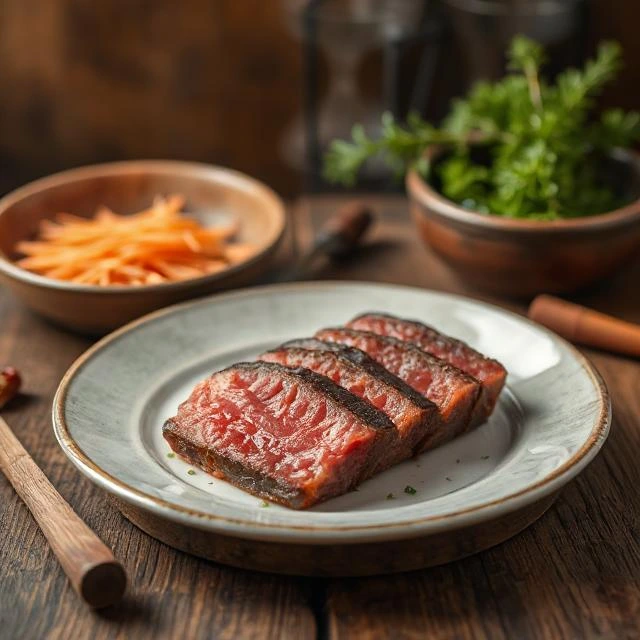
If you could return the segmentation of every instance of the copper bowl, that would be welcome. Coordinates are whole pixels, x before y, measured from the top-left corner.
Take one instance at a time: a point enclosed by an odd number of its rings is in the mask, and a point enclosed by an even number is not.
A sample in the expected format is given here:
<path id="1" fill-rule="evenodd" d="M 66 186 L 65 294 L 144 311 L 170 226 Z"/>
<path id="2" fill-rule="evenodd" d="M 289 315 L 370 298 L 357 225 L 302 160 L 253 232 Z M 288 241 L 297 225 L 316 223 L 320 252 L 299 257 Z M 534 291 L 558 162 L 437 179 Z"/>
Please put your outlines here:
<path id="1" fill-rule="evenodd" d="M 577 290 L 613 274 L 638 253 L 640 246 L 640 198 L 617 210 L 588 217 L 557 221 L 532 221 L 482 214 L 465 209 L 442 196 L 415 172 L 410 172 L 406 180 L 411 212 L 424 242 L 467 282 L 480 289 L 509 296 L 530 297 L 540 293 L 563 293 Z M 627 172 L 634 188 L 640 178 L 640 154 L 618 150 L 613 161 Z"/>

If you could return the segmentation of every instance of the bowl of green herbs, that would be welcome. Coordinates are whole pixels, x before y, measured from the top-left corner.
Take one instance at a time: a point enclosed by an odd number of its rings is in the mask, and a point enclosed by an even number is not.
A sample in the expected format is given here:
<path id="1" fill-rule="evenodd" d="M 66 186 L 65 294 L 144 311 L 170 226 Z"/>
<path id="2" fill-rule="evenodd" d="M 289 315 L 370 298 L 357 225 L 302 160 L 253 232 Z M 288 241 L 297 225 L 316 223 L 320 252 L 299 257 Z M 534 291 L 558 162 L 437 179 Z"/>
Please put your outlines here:
<path id="1" fill-rule="evenodd" d="M 575 290 L 608 276 L 637 254 L 640 247 L 640 156 L 630 148 L 640 139 L 640 114 L 611 108 L 596 115 L 596 98 L 606 84 L 614 78 L 621 65 L 621 51 L 617 43 L 602 43 L 593 59 L 587 61 L 583 69 L 566 69 L 550 83 L 540 75 L 545 53 L 537 43 L 521 36 L 514 39 L 508 52 L 509 73 L 497 83 L 476 83 L 464 99 L 454 100 L 448 117 L 437 127 L 412 114 L 404 125 L 385 114 L 380 137 L 372 140 L 359 125 L 354 128 L 352 141 L 334 141 L 326 157 L 325 174 L 331 181 L 353 185 L 361 165 L 378 154 L 401 175 L 405 175 L 411 211 L 424 242 L 471 284 L 499 293 L 528 296 L 543 292 L 565 292 Z"/>

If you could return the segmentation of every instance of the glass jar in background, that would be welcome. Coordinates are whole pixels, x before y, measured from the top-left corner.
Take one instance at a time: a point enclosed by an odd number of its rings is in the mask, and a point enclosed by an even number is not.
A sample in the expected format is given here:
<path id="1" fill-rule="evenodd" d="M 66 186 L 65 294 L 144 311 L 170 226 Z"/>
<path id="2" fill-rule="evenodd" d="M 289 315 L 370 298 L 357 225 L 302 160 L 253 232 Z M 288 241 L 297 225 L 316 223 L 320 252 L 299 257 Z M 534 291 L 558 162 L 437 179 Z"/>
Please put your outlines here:
<path id="1" fill-rule="evenodd" d="M 550 54 L 557 69 L 567 66 L 580 64 L 584 56 L 585 40 L 586 4 L 583 0 L 442 0 L 452 28 L 456 48 L 465 67 L 464 85 L 468 86 L 479 79 L 496 80 L 503 76 L 505 57 L 504 53 L 514 35 L 522 34 L 540 42 Z"/>
<path id="2" fill-rule="evenodd" d="M 298 170 L 317 170 L 318 159 L 309 159 L 309 138 L 313 136 L 317 154 L 321 154 L 333 139 L 350 137 L 354 123 L 361 123 L 368 134 L 375 136 L 379 133 L 381 114 L 389 108 L 384 90 L 377 96 L 363 96 L 358 86 L 358 69 L 363 57 L 373 49 L 385 48 L 390 42 L 400 41 L 420 29 L 425 3 L 421 0 L 293 0 L 283 0 L 284 13 L 289 29 L 307 46 L 309 38 L 313 38 L 328 67 L 328 86 L 322 97 L 314 94 L 315 104 L 309 105 L 292 123 L 283 140 L 281 152 L 288 164 Z M 382 166 L 372 162 L 366 169 L 363 179 L 375 179 L 387 172 Z M 303 77 L 307 91 L 316 89 L 308 85 L 317 82 L 317 78 Z M 310 25 L 308 20 L 310 7 L 313 11 L 314 24 Z M 304 74 L 310 74 L 310 69 L 307 63 Z"/>

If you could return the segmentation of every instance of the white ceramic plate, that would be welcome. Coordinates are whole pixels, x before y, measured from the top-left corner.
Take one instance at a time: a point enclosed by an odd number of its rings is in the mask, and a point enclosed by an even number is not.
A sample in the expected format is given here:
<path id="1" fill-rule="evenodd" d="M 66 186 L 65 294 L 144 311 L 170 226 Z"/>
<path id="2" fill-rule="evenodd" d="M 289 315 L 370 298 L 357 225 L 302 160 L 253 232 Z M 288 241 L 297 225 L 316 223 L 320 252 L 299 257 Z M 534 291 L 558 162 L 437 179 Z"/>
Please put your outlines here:
<path id="1" fill-rule="evenodd" d="M 55 434 L 65 453 L 83 473 L 122 501 L 168 521 L 232 537 L 264 541 L 309 544 L 372 542 L 412 538 L 459 529 L 508 515 L 557 492 L 592 460 L 607 437 L 611 410 L 604 385 L 592 367 L 573 347 L 549 332 L 519 316 L 485 304 L 452 295 L 396 286 L 348 283 L 304 283 L 250 289 L 177 306 L 152 314 L 108 336 L 83 355 L 63 378 L 54 403 Z M 378 475 L 353 492 L 306 511 L 296 511 L 274 505 L 265 508 L 263 501 L 199 470 L 189 475 L 190 466 L 171 456 L 161 434 L 162 425 L 197 382 L 212 371 L 253 356 L 288 339 L 312 335 L 317 328 L 343 323 L 358 313 L 370 310 L 387 312 L 429 323 L 503 362 L 509 373 L 507 386 L 490 421 L 478 429 L 442 447 Z M 405 487 L 416 488 L 415 494 L 405 493 Z"/>

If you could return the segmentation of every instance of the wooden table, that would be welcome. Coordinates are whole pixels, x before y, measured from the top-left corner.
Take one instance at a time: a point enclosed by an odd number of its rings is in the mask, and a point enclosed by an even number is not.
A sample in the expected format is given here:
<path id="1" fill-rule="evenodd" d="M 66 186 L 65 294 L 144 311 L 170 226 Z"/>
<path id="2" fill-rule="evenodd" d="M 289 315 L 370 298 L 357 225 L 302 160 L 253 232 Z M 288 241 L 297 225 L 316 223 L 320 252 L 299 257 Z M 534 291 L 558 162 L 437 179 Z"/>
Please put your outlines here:
<path id="1" fill-rule="evenodd" d="M 0 362 L 18 366 L 26 380 L 26 395 L 3 412 L 20 439 L 63 496 L 125 564 L 131 579 L 129 594 L 122 606 L 94 613 L 80 605 L 31 517 L 5 480 L 0 477 L 0 638 L 236 638 L 457 638 L 518 639 L 537 638 L 640 638 L 640 367 L 638 361 L 587 351 L 609 385 L 614 405 L 614 422 L 610 438 L 602 453 L 583 474 L 564 491 L 555 505 L 533 527 L 494 549 L 447 566 L 406 574 L 359 579 L 304 579 L 252 573 L 212 564 L 173 550 L 137 530 L 105 499 L 105 495 L 75 471 L 55 443 L 49 416 L 53 393 L 64 371 L 91 341 L 69 334 L 28 313 L 4 292 L 0 292 Z M 406 284 L 463 293 L 523 311 L 524 305 L 492 299 L 468 290 L 418 244 L 402 198 L 369 198 L 383 217 L 365 249 L 340 267 L 321 265 L 313 277 L 364 280 Z M 640 263 L 617 279 L 576 299 L 630 320 L 640 321 Z M 308 241 L 316 224 L 339 203 L 339 199 L 326 197 L 306 201 L 296 208 L 297 234 L 301 242 Z"/>

